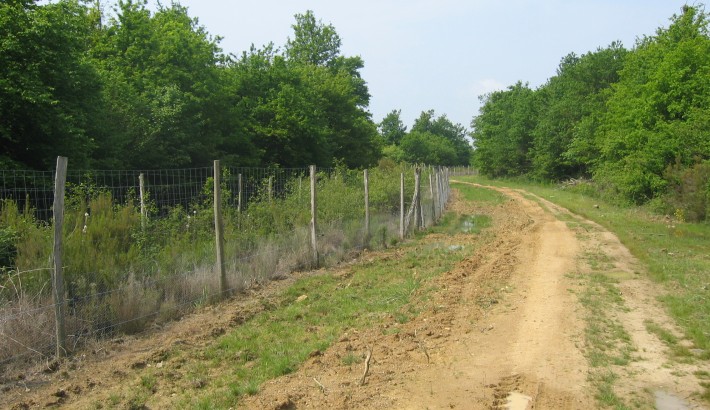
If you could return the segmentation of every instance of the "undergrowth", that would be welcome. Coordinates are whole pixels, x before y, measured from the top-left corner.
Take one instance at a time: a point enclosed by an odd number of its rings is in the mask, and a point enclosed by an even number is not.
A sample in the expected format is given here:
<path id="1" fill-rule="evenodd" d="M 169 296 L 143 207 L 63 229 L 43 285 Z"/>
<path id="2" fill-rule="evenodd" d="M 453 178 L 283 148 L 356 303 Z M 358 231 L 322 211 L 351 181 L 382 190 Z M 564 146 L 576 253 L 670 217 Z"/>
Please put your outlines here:
<path id="1" fill-rule="evenodd" d="M 148 192 L 148 217 L 143 219 L 136 195 L 129 195 L 125 203 L 118 203 L 107 188 L 82 184 L 67 186 L 63 254 L 65 293 L 68 311 L 67 329 L 72 347 L 91 336 L 142 332 L 151 322 L 176 318 L 191 308 L 224 297 L 215 268 L 213 181 L 210 177 L 188 207 L 179 205 L 158 211 Z M 319 173 L 317 179 L 318 205 L 318 261 L 313 260 L 308 229 L 310 221 L 310 191 L 307 177 L 291 178 L 280 193 L 269 192 L 266 179 L 240 212 L 233 206 L 235 194 L 223 182 L 222 195 L 228 294 L 257 283 L 320 264 L 327 266 L 366 249 L 385 248 L 399 243 L 398 217 L 400 172 L 406 175 L 406 196 L 413 192 L 413 169 L 393 164 L 384 164 L 369 173 L 370 232 L 364 232 L 364 186 L 361 171 L 339 168 Z M 50 275 L 52 243 L 51 224 L 35 219 L 33 209 L 19 209 L 12 200 L 3 200 L 0 204 L 0 315 L 3 334 L 12 335 L 12 341 L 0 345 L 0 363 L 26 351 L 24 346 L 36 346 L 38 335 L 53 335 Z M 432 200 L 424 188 L 423 207 L 428 211 Z M 25 312 L 40 311 L 44 317 L 29 318 Z M 222 182 L 231 177 L 226 170 Z"/>
<path id="2" fill-rule="evenodd" d="M 267 380 L 296 371 L 305 360 L 326 350 L 346 332 L 375 326 L 388 320 L 404 323 L 415 318 L 435 290 L 433 280 L 475 250 L 470 248 L 452 252 L 446 246 L 434 247 L 418 241 L 404 243 L 397 251 L 397 257 L 374 257 L 335 272 L 325 271 L 300 279 L 275 298 L 263 301 L 264 310 L 226 333 L 200 352 L 174 347 L 169 354 L 171 363 L 179 364 L 186 376 L 176 382 L 172 390 L 178 391 L 175 406 L 179 408 L 228 408 L 238 406 L 242 397 L 257 393 L 261 384 Z M 455 234 L 460 232 L 459 217 L 449 212 L 442 220 L 443 230 Z M 363 357 L 354 352 L 342 358 L 343 365 L 351 366 L 362 362 Z M 170 374 L 170 363 L 161 370 L 153 370 L 159 378 Z"/>

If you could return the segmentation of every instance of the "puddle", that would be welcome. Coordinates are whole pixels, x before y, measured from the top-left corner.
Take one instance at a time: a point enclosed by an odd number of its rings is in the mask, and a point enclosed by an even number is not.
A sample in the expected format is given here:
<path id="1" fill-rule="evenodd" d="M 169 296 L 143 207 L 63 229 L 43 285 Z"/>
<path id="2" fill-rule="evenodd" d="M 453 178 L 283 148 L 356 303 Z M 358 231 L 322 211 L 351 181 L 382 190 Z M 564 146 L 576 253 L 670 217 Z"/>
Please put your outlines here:
<path id="1" fill-rule="evenodd" d="M 690 410 L 690 406 L 681 399 L 666 392 L 661 390 L 655 390 L 655 406 L 657 410 Z"/>
<path id="2" fill-rule="evenodd" d="M 504 408 L 507 410 L 527 410 L 528 406 L 532 400 L 532 398 L 523 394 L 516 392 L 510 392 L 506 399 L 507 401 Z"/>

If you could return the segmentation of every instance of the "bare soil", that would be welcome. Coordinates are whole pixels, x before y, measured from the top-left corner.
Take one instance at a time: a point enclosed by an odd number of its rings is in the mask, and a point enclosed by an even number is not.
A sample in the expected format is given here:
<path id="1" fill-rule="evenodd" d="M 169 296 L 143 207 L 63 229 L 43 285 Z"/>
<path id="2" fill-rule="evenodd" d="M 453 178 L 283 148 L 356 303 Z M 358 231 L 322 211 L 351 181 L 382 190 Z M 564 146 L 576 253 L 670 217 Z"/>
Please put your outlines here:
<path id="1" fill-rule="evenodd" d="M 659 290 L 644 277 L 642 268 L 611 233 L 548 202 L 519 191 L 501 189 L 509 199 L 500 205 L 475 206 L 454 196 L 453 209 L 461 214 L 489 214 L 494 224 L 481 235 L 459 234 L 449 240 L 466 247 L 476 247 L 477 251 L 437 279 L 438 290 L 422 307 L 421 315 L 402 325 L 391 318 L 376 327 L 344 334 L 332 347 L 309 359 L 297 372 L 264 383 L 257 394 L 241 400 L 238 408 L 271 409 L 583 409 L 598 408 L 594 388 L 588 380 L 590 369 L 584 354 L 584 310 L 577 297 L 581 282 L 574 277 L 589 270 L 584 258 L 591 250 L 608 255 L 610 272 L 626 273 L 619 286 L 627 308 L 616 313 L 638 349 L 638 358 L 623 370 L 617 394 L 623 397 L 642 397 L 651 409 L 653 392 L 660 389 L 681 398 L 692 408 L 706 408 L 692 396 L 701 389 L 692 374 L 693 366 L 669 362 L 665 346 L 644 329 L 645 318 L 673 329 L 673 324 L 656 300 Z M 108 408 L 151 367 L 169 367 L 170 380 L 163 380 L 146 405 L 151 408 L 171 408 L 180 377 L 181 367 L 164 353 L 176 345 L 199 361 L 199 352 L 221 335 L 263 310 L 267 301 L 303 275 L 337 274 L 348 266 L 293 275 L 210 307 L 142 335 L 103 342 L 65 362 L 47 365 L 32 372 L 14 372 L 0 376 L 0 407 L 17 409 L 53 406 L 71 408 Z M 368 261 L 398 256 L 397 249 L 365 254 Z M 345 365 L 344 356 L 361 355 L 361 362 Z M 561 214 L 580 222 L 576 228 L 558 219 Z M 432 233 L 423 240 L 435 242 L 441 239 Z"/>

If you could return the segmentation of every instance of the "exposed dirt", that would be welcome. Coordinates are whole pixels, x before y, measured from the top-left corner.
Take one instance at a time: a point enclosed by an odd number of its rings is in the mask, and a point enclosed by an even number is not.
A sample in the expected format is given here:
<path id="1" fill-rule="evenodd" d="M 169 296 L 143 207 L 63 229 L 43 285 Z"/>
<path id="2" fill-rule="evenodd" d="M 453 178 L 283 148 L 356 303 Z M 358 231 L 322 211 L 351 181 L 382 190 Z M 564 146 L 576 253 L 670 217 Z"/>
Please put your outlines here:
<path id="1" fill-rule="evenodd" d="M 494 225 L 482 235 L 460 234 L 451 239 L 458 244 L 478 248 L 474 255 L 437 279 L 439 291 L 422 307 L 422 314 L 403 325 L 391 319 L 374 328 L 343 334 L 331 348 L 311 358 L 296 372 L 265 383 L 257 394 L 241 401 L 238 407 L 261 409 L 369 409 L 418 409 L 433 408 L 492 409 L 589 409 L 598 407 L 588 376 L 590 370 L 585 356 L 583 310 L 575 295 L 580 285 L 573 275 L 585 272 L 584 255 L 592 250 L 608 256 L 613 271 L 627 274 L 619 285 L 628 309 L 617 314 L 639 349 L 639 358 L 626 369 L 617 394 L 651 396 L 656 388 L 685 399 L 691 408 L 705 408 L 690 395 L 699 390 L 691 369 L 668 364 L 664 345 L 644 329 L 645 318 L 673 329 L 671 322 L 656 301 L 657 289 L 644 278 L 640 266 L 614 236 L 595 224 L 581 219 L 548 202 L 517 191 L 503 189 L 510 199 L 501 205 L 473 208 L 473 204 L 458 200 L 451 206 L 461 214 L 491 214 Z M 146 368 L 170 365 L 165 353 L 173 345 L 196 354 L 222 334 L 264 309 L 265 303 L 302 275 L 334 274 L 323 270 L 309 273 L 297 273 L 219 305 L 210 307 L 144 335 L 100 343 L 93 348 L 50 371 L 5 375 L 1 381 L 0 408 L 28 408 L 52 406 L 79 408 L 111 407 L 111 397 L 130 387 Z M 157 390 L 148 405 L 157 408 L 172 408 L 170 389 Z M 580 227 L 572 228 L 556 217 L 563 214 L 580 222 Z M 342 357 L 360 353 L 362 362 L 346 366 Z M 367 254 L 369 260 L 397 255 L 395 250 Z M 432 234 L 423 240 L 435 242 L 441 239 Z"/>
<path id="2" fill-rule="evenodd" d="M 307 362 L 299 372 L 266 383 L 261 392 L 244 403 L 248 408 L 376 408 L 419 409 L 432 408 L 491 409 L 518 408 L 575 409 L 596 408 L 587 380 L 587 364 L 578 347 L 583 327 L 576 315 L 576 298 L 568 290 L 572 285 L 565 275 L 575 270 L 579 246 L 573 232 L 534 202 L 512 191 L 505 191 L 513 199 L 492 211 L 495 223 L 491 233 L 495 237 L 472 258 L 464 261 L 440 279 L 446 290 L 440 293 L 430 309 L 392 335 L 378 328 L 345 337 L 322 356 Z M 365 364 L 350 367 L 344 366 L 339 358 L 351 351 L 366 353 L 372 351 L 370 367 L 364 386 L 359 385 Z M 481 212 L 465 202 L 457 202 L 453 209 L 466 214 Z M 517 392 L 520 406 L 512 408 L 507 401 L 512 392 Z"/>

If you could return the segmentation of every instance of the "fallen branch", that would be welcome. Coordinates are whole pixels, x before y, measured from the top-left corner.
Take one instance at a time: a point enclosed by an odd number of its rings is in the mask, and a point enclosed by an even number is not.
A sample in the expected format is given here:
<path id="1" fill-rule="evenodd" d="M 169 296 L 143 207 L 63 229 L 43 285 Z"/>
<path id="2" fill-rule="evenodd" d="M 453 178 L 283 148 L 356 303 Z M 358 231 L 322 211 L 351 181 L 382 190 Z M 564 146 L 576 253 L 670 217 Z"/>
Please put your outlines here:
<path id="1" fill-rule="evenodd" d="M 370 362 L 372 354 L 371 350 L 369 348 L 368 350 L 365 362 L 365 367 L 364 372 L 360 380 L 360 386 L 364 385 L 366 378 L 367 375 L 369 371 Z"/>

